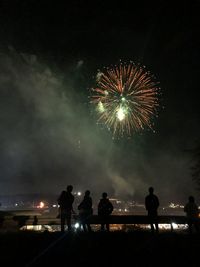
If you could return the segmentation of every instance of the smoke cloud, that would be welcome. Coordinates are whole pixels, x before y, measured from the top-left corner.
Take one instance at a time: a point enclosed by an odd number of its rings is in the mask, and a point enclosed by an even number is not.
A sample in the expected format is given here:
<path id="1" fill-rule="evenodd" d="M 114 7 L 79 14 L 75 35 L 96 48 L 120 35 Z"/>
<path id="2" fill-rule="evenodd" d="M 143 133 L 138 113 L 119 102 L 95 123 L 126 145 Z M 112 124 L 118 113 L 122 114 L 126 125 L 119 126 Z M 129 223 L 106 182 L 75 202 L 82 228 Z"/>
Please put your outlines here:
<path id="1" fill-rule="evenodd" d="M 188 171 L 187 158 L 172 148 L 173 144 L 166 147 L 164 142 L 160 142 L 158 135 L 148 132 L 141 135 L 135 135 L 130 139 L 125 140 L 113 139 L 111 133 L 102 125 L 97 125 L 94 113 L 88 102 L 89 91 L 76 79 L 86 63 L 81 60 L 76 63 L 72 72 L 65 73 L 52 67 L 38 59 L 35 55 L 29 55 L 17 52 L 11 48 L 8 52 L 0 54 L 0 132 L 0 160 L 1 164 L 0 173 L 0 194 L 31 193 L 35 192 L 58 193 L 65 188 L 67 184 L 73 184 L 75 189 L 80 190 L 90 189 L 99 198 L 104 190 L 111 195 L 123 197 L 143 197 L 147 192 L 149 186 L 154 186 L 158 194 L 165 200 L 173 198 L 178 199 L 184 198 L 189 193 L 186 188 L 193 188 Z"/>

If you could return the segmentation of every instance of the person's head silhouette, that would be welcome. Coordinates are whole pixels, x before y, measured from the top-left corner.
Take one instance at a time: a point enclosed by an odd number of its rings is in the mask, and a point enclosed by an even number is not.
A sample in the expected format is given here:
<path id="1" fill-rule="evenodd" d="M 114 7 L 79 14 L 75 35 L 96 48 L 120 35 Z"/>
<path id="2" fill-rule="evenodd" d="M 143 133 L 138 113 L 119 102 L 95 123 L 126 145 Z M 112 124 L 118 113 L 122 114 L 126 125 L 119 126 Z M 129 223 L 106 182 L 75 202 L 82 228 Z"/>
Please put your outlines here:
<path id="1" fill-rule="evenodd" d="M 85 191 L 85 195 L 86 197 L 90 196 L 90 191 L 88 190 Z"/>
<path id="2" fill-rule="evenodd" d="M 154 188 L 153 187 L 149 187 L 149 193 L 152 194 L 153 194 L 154 190 Z"/>
<path id="3" fill-rule="evenodd" d="M 104 192 L 102 194 L 103 199 L 106 199 L 107 198 L 107 194 L 108 193 Z"/>
<path id="4" fill-rule="evenodd" d="M 67 192 L 70 192 L 71 193 L 73 189 L 73 186 L 72 185 L 68 185 L 67 188 Z"/>
<path id="5" fill-rule="evenodd" d="M 194 197 L 193 196 L 189 196 L 189 202 L 190 202 L 194 203 L 195 201 Z"/>

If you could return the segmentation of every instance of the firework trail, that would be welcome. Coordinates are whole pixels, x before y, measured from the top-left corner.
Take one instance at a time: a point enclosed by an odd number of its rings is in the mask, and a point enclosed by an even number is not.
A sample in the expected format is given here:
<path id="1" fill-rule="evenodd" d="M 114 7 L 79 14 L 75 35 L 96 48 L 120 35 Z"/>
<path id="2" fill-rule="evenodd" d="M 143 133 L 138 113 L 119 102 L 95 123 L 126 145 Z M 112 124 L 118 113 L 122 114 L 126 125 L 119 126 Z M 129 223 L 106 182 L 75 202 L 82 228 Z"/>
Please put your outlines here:
<path id="1" fill-rule="evenodd" d="M 159 106 L 158 101 L 158 97 L 159 91 L 158 82 L 155 82 L 153 77 L 145 68 L 130 62 L 129 64 L 121 63 L 115 67 L 107 68 L 102 72 L 98 71 L 96 78 L 96 87 L 92 88 L 91 103 L 95 104 L 98 112 L 98 121 L 106 124 L 109 129 L 112 129 L 114 135 L 116 134 L 122 136 L 126 134 L 130 136 L 132 132 L 142 130 L 146 127 L 152 129 L 152 125 L 151 120 L 156 114 L 157 107 Z"/>

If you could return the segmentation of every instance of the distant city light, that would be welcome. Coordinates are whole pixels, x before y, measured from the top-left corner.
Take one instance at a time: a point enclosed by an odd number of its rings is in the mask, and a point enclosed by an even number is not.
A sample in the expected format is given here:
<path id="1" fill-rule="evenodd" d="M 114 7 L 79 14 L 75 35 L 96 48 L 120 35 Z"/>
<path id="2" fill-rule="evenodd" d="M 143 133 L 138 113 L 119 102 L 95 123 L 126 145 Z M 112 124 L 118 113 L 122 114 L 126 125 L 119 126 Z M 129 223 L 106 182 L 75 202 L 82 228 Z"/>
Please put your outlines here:
<path id="1" fill-rule="evenodd" d="M 41 201 L 37 207 L 38 208 L 44 208 L 45 205 L 44 202 Z"/>
<path id="2" fill-rule="evenodd" d="M 179 208 L 181 206 L 178 204 L 170 203 L 169 206 L 171 208 Z"/>
<path id="3" fill-rule="evenodd" d="M 173 229 L 178 229 L 178 225 L 177 224 L 173 222 L 172 225 Z"/>
<path id="4" fill-rule="evenodd" d="M 80 191 L 76 194 L 79 196 L 81 196 L 81 192 Z"/>
<path id="5" fill-rule="evenodd" d="M 77 221 L 77 223 L 75 223 L 74 227 L 76 228 L 74 229 L 78 229 L 80 226 L 80 225 Z"/>

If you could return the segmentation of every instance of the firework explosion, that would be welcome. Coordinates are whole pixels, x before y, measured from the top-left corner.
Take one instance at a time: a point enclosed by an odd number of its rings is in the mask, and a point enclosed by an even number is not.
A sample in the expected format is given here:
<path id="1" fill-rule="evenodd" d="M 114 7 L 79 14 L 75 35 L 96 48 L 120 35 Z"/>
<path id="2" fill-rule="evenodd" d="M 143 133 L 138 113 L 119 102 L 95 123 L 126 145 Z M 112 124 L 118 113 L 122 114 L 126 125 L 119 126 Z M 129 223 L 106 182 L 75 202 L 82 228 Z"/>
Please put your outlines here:
<path id="1" fill-rule="evenodd" d="M 104 72 L 98 72 L 96 78 L 97 85 L 92 90 L 91 102 L 96 105 L 100 122 L 104 122 L 108 127 L 108 128 L 113 130 L 113 135 L 118 134 L 122 136 L 126 134 L 130 136 L 132 132 L 142 130 L 146 127 L 152 129 L 151 119 L 155 115 L 158 104 L 158 92 L 160 88 L 157 85 L 158 83 L 154 81 L 153 76 L 143 68 L 131 62 L 132 63 L 126 64 L 121 63 L 116 67 L 106 68 Z"/>

